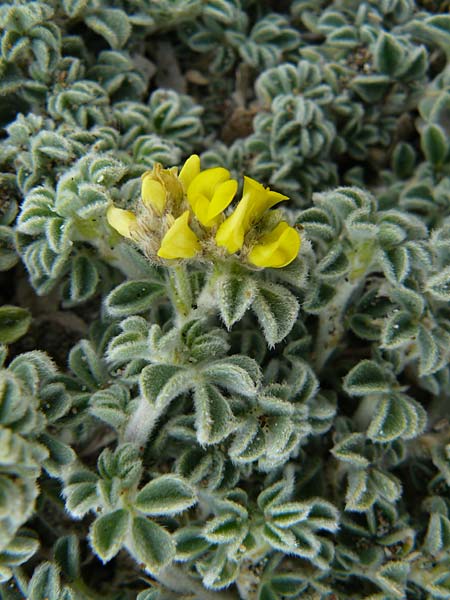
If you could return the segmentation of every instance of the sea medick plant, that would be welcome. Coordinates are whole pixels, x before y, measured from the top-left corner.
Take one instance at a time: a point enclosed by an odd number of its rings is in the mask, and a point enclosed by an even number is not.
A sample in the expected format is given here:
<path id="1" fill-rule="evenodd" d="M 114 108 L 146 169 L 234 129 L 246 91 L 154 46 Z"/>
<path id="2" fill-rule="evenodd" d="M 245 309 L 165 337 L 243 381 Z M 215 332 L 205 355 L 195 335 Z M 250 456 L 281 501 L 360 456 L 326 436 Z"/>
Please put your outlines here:
<path id="1" fill-rule="evenodd" d="M 0 9 L 0 600 L 287 600 L 434 600 L 450 598 L 450 370 L 450 151 L 449 4 L 447 0 L 296 0 L 278 3 L 249 0 L 7 0 Z"/>

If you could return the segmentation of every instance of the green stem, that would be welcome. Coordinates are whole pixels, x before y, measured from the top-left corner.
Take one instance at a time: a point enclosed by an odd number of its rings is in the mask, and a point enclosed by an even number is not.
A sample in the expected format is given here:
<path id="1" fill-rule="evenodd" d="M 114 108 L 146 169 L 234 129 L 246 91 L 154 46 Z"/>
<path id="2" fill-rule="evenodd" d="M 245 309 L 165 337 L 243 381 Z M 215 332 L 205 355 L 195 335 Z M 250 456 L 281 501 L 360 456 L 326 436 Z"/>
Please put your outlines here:
<path id="1" fill-rule="evenodd" d="M 359 280 L 355 282 L 346 281 L 339 285 L 338 291 L 332 301 L 319 316 L 319 325 L 315 348 L 315 368 L 317 372 L 321 371 L 330 356 L 338 346 L 343 336 L 345 330 L 344 323 L 344 317 L 346 309 L 353 294 L 362 284 L 364 280 Z"/>
<path id="2" fill-rule="evenodd" d="M 216 592 L 205 589 L 201 583 L 190 576 L 181 568 L 172 564 L 161 570 L 155 577 L 162 585 L 175 592 L 182 593 L 191 593 L 198 600 L 238 600 L 237 594 L 226 591 Z"/>
<path id="3" fill-rule="evenodd" d="M 178 320 L 182 323 L 190 313 L 192 308 L 192 290 L 187 270 L 185 265 L 176 265 L 168 269 L 168 275 L 169 291 L 173 306 L 177 314 Z"/>
<path id="4" fill-rule="evenodd" d="M 123 441 L 133 443 L 142 448 L 144 448 L 150 435 L 162 414 L 163 410 L 149 403 L 147 399 L 141 396 L 137 408 L 131 416 L 124 433 L 124 437 Z"/>

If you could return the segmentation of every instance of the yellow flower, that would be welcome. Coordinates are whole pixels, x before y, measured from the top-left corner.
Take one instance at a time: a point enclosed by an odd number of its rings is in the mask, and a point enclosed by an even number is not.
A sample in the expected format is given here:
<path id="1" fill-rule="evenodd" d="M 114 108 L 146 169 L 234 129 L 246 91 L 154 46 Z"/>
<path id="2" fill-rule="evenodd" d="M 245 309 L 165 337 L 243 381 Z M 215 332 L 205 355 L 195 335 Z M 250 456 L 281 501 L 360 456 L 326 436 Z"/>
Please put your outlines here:
<path id="1" fill-rule="evenodd" d="M 178 178 L 182 184 L 186 192 L 190 184 L 193 180 L 200 172 L 200 159 L 198 155 L 194 154 L 189 157 L 185 162 L 178 176 Z"/>
<path id="2" fill-rule="evenodd" d="M 219 227 L 216 236 L 216 244 L 226 248 L 230 254 L 236 252 L 242 248 L 244 241 L 244 237 L 251 227 L 255 223 L 263 216 L 264 212 L 272 207 L 279 202 L 289 198 L 277 192 L 272 191 L 256 181 L 246 176 L 244 180 L 243 197 L 234 211 Z"/>
<path id="3" fill-rule="evenodd" d="M 262 236 L 259 241 L 251 250 L 248 256 L 249 262 L 259 267 L 263 267 L 280 268 L 286 266 L 294 260 L 298 254 L 301 243 L 300 235 L 295 229 L 283 221 L 278 224 L 272 231 Z"/>
<path id="4" fill-rule="evenodd" d="M 191 258 L 197 254 L 201 248 L 197 236 L 191 229 L 188 224 L 189 218 L 189 212 L 187 209 L 181 216 L 176 219 L 162 239 L 160 248 L 157 253 L 159 257 L 166 259 Z"/>
<path id="5" fill-rule="evenodd" d="M 230 173 L 227 169 L 220 167 L 212 168 L 201 171 L 200 166 L 200 158 L 196 154 L 188 158 L 180 172 L 178 178 L 181 182 L 185 191 L 189 203 L 194 213 L 201 224 L 206 227 L 211 227 L 217 223 L 217 218 L 231 202 L 237 190 L 238 182 L 230 178 Z"/>
<path id="6" fill-rule="evenodd" d="M 162 215 L 167 201 L 167 195 L 166 190 L 162 183 L 154 178 L 153 172 L 147 171 L 142 177 L 141 195 L 143 204 L 148 208 L 153 208 L 158 215 Z"/>
<path id="7" fill-rule="evenodd" d="M 111 205 L 107 210 L 107 214 L 106 214 L 109 225 L 117 231 L 121 235 L 128 238 L 133 239 L 132 232 L 138 228 L 136 216 L 133 212 L 121 209 Z"/>

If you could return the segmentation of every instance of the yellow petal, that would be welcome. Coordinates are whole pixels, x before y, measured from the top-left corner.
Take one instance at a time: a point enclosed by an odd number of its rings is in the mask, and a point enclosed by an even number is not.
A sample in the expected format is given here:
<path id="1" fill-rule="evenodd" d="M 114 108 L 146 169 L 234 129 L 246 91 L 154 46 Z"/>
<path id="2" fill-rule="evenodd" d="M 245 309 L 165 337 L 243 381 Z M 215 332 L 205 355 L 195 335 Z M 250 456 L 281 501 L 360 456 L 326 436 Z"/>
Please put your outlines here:
<path id="1" fill-rule="evenodd" d="M 111 205 L 107 210 L 106 214 L 109 225 L 117 231 L 122 236 L 132 239 L 132 232 L 137 228 L 137 220 L 135 214 L 130 211 L 121 209 Z"/>
<path id="2" fill-rule="evenodd" d="M 212 221 L 226 209 L 233 199 L 236 193 L 238 185 L 237 180 L 230 179 L 217 185 L 211 200 L 209 204 L 207 213 L 208 221 Z"/>
<path id="3" fill-rule="evenodd" d="M 187 196 L 189 203 L 197 218 L 204 226 L 211 226 L 212 224 L 209 215 L 209 205 L 218 186 L 230 179 L 230 174 L 227 169 L 220 167 L 203 170 L 193 179 L 188 188 L 187 192 Z"/>
<path id="4" fill-rule="evenodd" d="M 256 181 L 248 177 L 244 177 L 244 185 L 242 198 L 235 210 L 220 226 L 216 235 L 216 243 L 220 246 L 225 247 L 229 253 L 233 253 L 241 249 L 243 245 L 245 235 L 249 231 L 253 224 L 260 220 L 264 213 L 280 201 L 288 199 L 285 195 L 272 191 Z"/>
<path id="5" fill-rule="evenodd" d="M 142 200 L 145 206 L 149 208 L 153 208 L 160 216 L 162 214 L 166 204 L 166 191 L 163 185 L 158 180 L 154 179 L 152 172 L 148 172 L 143 175 L 141 191 Z"/>
<path id="6" fill-rule="evenodd" d="M 257 244 L 253 247 L 248 256 L 249 262 L 259 267 L 263 267 L 280 268 L 286 266 L 294 260 L 298 254 L 301 242 L 299 233 L 285 222 L 280 222 L 272 231 L 262 236 Z"/>
<path id="7" fill-rule="evenodd" d="M 242 248 L 244 242 L 244 238 L 247 231 L 246 225 L 247 221 L 246 216 L 248 211 L 249 197 L 242 199 L 234 211 L 219 227 L 216 234 L 215 239 L 218 246 L 225 247 L 230 254 L 236 252 Z"/>
<path id="8" fill-rule="evenodd" d="M 185 191 L 186 191 L 193 180 L 200 172 L 200 159 L 198 155 L 194 154 L 189 157 L 184 164 L 178 176 L 178 178 L 181 182 Z"/>
<path id="9" fill-rule="evenodd" d="M 272 191 L 250 177 L 244 177 L 243 198 L 247 196 L 250 198 L 248 216 L 249 221 L 255 222 L 261 218 L 266 210 L 268 210 L 281 201 L 288 199 L 288 197 L 280 193 Z"/>
<path id="10" fill-rule="evenodd" d="M 158 252 L 158 256 L 166 259 L 191 258 L 200 251 L 201 248 L 197 236 L 191 229 L 188 224 L 189 218 L 189 211 L 185 211 L 181 216 L 176 219 L 173 224 L 162 239 L 160 248 Z"/>

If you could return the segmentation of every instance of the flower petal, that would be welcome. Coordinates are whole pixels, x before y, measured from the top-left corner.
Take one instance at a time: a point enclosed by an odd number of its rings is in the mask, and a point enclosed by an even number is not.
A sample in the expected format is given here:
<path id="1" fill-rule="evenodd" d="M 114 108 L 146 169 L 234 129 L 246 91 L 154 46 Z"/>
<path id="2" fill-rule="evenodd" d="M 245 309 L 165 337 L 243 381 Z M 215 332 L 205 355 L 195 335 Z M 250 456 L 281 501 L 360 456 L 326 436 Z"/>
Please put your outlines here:
<path id="1" fill-rule="evenodd" d="M 132 239 L 132 233 L 137 227 L 137 220 L 135 215 L 133 212 L 115 207 L 112 204 L 107 210 L 106 217 L 109 225 L 121 235 L 128 238 Z"/>
<path id="2" fill-rule="evenodd" d="M 261 218 L 266 210 L 268 210 L 281 201 L 289 199 L 288 197 L 280 193 L 272 191 L 268 188 L 264 188 L 264 186 L 252 178 L 246 176 L 244 177 L 243 198 L 247 196 L 250 198 L 248 216 L 249 221 L 255 222 Z"/>
<path id="3" fill-rule="evenodd" d="M 181 216 L 177 218 L 162 239 L 160 248 L 157 253 L 159 257 L 167 259 L 187 258 L 191 258 L 200 251 L 201 248 L 197 236 L 191 229 L 188 223 L 190 214 L 187 209 Z"/>
<path id="4" fill-rule="evenodd" d="M 242 248 L 244 241 L 245 234 L 247 233 L 247 220 L 246 216 L 248 211 L 249 197 L 242 199 L 234 211 L 219 227 L 216 234 L 215 239 L 218 246 L 225 247 L 230 254 L 236 252 Z"/>
<path id="5" fill-rule="evenodd" d="M 299 233 L 285 222 L 280 222 L 272 231 L 262 236 L 257 244 L 253 247 L 248 256 L 248 260 L 256 266 L 261 267 L 281 268 L 287 265 L 295 259 L 300 248 L 301 242 Z"/>
<path id="6" fill-rule="evenodd" d="M 181 182 L 185 191 L 186 191 L 193 180 L 200 172 L 200 160 L 199 155 L 193 154 L 186 160 L 178 176 L 178 178 Z"/>
<path id="7" fill-rule="evenodd" d="M 143 175 L 141 190 L 142 201 L 147 208 L 153 208 L 160 216 L 165 208 L 167 195 L 166 190 L 162 184 L 158 180 L 154 179 L 152 172 L 148 172 Z"/>
<path id="8" fill-rule="evenodd" d="M 207 217 L 208 215 L 208 221 L 212 221 L 226 209 L 233 199 L 236 193 L 238 186 L 237 180 L 230 179 L 217 185 L 208 207 Z"/>

